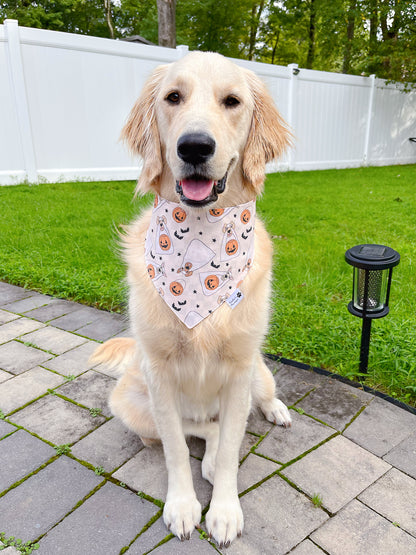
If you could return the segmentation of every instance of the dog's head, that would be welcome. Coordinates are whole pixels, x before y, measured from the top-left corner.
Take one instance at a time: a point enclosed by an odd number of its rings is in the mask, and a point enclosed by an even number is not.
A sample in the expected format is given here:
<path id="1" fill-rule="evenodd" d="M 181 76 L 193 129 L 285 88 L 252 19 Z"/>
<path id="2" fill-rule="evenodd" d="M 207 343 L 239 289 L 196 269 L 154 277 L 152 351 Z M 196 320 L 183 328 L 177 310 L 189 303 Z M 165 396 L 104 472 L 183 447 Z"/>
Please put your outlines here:
<path id="1" fill-rule="evenodd" d="M 220 55 L 212 53 L 193 52 L 175 63 L 158 67 L 145 84 L 140 97 L 134 106 L 122 133 L 122 137 L 127 143 L 133 153 L 138 154 L 143 158 L 143 168 L 137 186 L 137 192 L 154 191 L 171 201 L 181 201 L 187 205 L 200 206 L 212 204 L 227 206 L 249 201 L 262 191 L 265 174 L 265 164 L 281 155 L 290 142 L 290 133 L 261 80 L 252 72 L 238 66 Z"/>

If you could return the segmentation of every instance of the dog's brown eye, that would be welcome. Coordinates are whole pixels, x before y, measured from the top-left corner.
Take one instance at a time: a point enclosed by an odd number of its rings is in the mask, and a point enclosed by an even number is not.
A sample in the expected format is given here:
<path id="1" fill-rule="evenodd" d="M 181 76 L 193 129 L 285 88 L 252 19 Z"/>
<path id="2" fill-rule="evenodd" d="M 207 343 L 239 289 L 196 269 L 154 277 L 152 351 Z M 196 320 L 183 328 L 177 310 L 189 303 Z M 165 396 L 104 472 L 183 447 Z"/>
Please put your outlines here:
<path id="1" fill-rule="evenodd" d="M 240 104 L 240 100 L 236 97 L 234 95 L 230 95 L 226 97 L 224 101 L 225 106 L 230 107 L 234 107 Z"/>
<path id="2" fill-rule="evenodd" d="M 174 92 L 169 93 L 166 98 L 167 101 L 172 104 L 176 104 L 179 103 L 180 99 L 180 96 L 178 92 L 172 91 Z"/>

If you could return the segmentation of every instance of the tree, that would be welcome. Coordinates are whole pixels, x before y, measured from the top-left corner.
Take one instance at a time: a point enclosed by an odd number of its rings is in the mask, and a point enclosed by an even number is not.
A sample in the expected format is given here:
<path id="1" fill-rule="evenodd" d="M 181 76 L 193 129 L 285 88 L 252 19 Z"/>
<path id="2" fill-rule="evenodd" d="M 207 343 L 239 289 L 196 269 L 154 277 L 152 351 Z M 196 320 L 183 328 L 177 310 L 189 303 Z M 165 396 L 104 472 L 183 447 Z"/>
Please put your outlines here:
<path id="1" fill-rule="evenodd" d="M 312 69 L 314 63 L 315 51 L 315 38 L 316 16 L 316 0 L 309 0 L 309 18 L 308 41 L 308 49 L 305 67 L 309 69 Z"/>
<path id="2" fill-rule="evenodd" d="M 307 2 L 300 0 L 269 0 L 264 11 L 267 15 L 262 24 L 256 50 L 258 59 L 281 64 L 296 62 L 302 67 L 356 74 L 368 74 L 375 73 L 378 77 L 390 80 L 416 82 L 416 0 L 311 0 Z"/>
<path id="3" fill-rule="evenodd" d="M 25 26 L 90 35 L 105 37 L 111 36 L 106 20 L 103 1 L 99 0 L 39 0 L 35 1 L 19 0 L 5 0 L 0 5 L 0 21 L 7 18 L 13 18 L 18 20 L 20 25 Z"/>
<path id="4" fill-rule="evenodd" d="M 349 73 L 351 61 L 352 43 L 354 39 L 354 34 L 356 14 L 357 0 L 350 0 L 348 8 L 347 20 L 346 41 L 344 46 L 344 50 L 342 72 L 345 73 Z"/>
<path id="5" fill-rule="evenodd" d="M 0 21 L 8 17 L 18 19 L 20 25 L 96 36 L 117 38 L 138 34 L 153 42 L 164 45 L 174 47 L 177 41 L 194 49 L 217 51 L 227 56 L 280 64 L 298 63 L 301 67 L 366 75 L 374 73 L 379 77 L 394 81 L 406 81 L 416 83 L 416 0 L 179 0 L 67 0 L 3 0 L 0 4 Z"/>
<path id="6" fill-rule="evenodd" d="M 113 40 L 115 38 L 113 21 L 112 18 L 112 5 L 111 0 L 103 0 L 107 25 L 110 33 L 110 36 Z"/>
<path id="7" fill-rule="evenodd" d="M 262 15 L 265 13 L 265 3 L 260 0 L 221 0 L 182 0 L 178 3 L 177 16 L 177 23 L 178 39 L 181 43 L 189 45 L 190 49 L 198 49 L 208 51 L 215 51 L 234 58 L 256 58 L 257 44 Z"/>
<path id="8" fill-rule="evenodd" d="M 416 82 L 416 2 L 412 0 L 368 0 L 362 3 L 362 13 L 369 22 L 369 31 L 366 51 L 358 66 L 361 70 L 367 73 L 374 73 L 379 77 L 394 81 L 401 81 Z"/>
<path id="9" fill-rule="evenodd" d="M 260 24 L 260 20 L 264 10 L 265 0 L 260 0 L 260 2 L 253 1 L 252 6 L 251 12 L 250 33 L 249 38 L 248 59 L 253 60 L 255 52 L 255 47 L 256 45 L 258 32 Z"/>
<path id="10" fill-rule="evenodd" d="M 314 46 L 310 45 L 311 4 L 301 0 L 287 0 L 278 2 L 269 0 L 265 9 L 268 16 L 262 23 L 259 35 L 259 44 L 257 48 L 257 58 L 264 61 L 284 65 L 294 62 L 304 67 L 307 62 L 309 48 L 314 51 L 315 39 L 312 35 Z M 310 54 L 309 66 L 313 61 Z M 314 23 L 314 17 L 311 22 Z"/>
<path id="11" fill-rule="evenodd" d="M 176 0 L 157 0 L 158 20 L 158 45 L 167 47 L 176 48 Z"/>
<path id="12" fill-rule="evenodd" d="M 158 35 L 157 6 L 155 0 L 121 0 L 120 4 L 114 9 L 113 16 L 116 29 L 118 34 L 123 37 L 134 35 L 140 35 L 154 43 L 157 44 L 158 40 Z"/>

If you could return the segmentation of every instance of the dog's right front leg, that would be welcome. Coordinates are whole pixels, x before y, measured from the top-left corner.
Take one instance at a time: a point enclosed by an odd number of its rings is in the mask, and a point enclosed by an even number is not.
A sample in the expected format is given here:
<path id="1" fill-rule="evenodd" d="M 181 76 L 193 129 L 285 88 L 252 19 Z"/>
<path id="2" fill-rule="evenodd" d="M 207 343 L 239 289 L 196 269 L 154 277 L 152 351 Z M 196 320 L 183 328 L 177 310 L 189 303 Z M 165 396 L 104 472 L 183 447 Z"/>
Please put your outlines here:
<path id="1" fill-rule="evenodd" d="M 199 525 L 201 516 L 201 506 L 197 499 L 193 486 L 189 455 L 189 450 L 186 443 L 182 425 L 182 420 L 173 387 L 166 375 L 162 375 L 162 379 L 155 381 L 153 375 L 149 388 L 155 421 L 163 446 L 168 474 L 168 490 L 163 515 L 164 521 L 169 530 L 182 541 L 189 538 L 195 527 Z"/>

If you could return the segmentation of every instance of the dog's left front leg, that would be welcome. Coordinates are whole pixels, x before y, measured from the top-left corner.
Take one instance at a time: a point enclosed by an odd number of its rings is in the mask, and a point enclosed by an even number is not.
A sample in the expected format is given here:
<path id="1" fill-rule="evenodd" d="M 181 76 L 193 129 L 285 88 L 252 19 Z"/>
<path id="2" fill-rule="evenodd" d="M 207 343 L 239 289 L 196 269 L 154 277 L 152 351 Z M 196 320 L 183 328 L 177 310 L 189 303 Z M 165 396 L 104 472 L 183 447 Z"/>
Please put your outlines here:
<path id="1" fill-rule="evenodd" d="M 241 535 L 244 523 L 242 511 L 238 495 L 237 478 L 239 463 L 239 451 L 244 434 L 250 406 L 250 381 L 249 370 L 244 370 L 224 386 L 220 394 L 220 436 L 215 468 L 214 486 L 210 508 L 206 516 L 206 522 L 208 533 L 216 540 L 220 547 L 228 547 L 235 537 Z"/>

